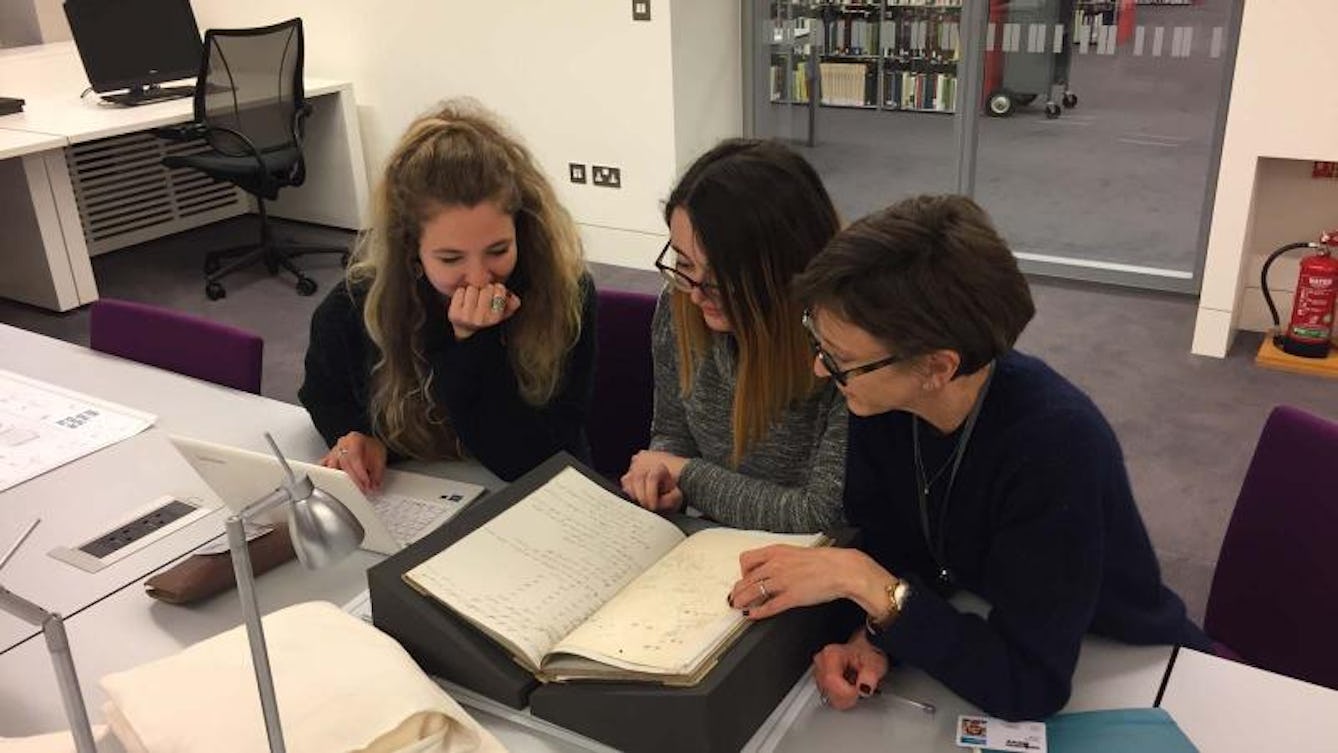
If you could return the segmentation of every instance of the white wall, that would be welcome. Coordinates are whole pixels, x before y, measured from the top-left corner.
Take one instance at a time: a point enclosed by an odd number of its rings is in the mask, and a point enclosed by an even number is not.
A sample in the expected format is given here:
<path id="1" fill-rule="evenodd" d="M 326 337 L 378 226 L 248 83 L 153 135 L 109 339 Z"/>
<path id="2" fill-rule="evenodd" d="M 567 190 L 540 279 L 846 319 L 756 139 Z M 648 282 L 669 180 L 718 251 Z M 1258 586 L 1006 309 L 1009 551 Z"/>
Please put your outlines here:
<path id="1" fill-rule="evenodd" d="M 1338 208 L 1331 185 L 1316 185 L 1297 175 L 1297 166 L 1259 164 L 1262 157 L 1307 160 L 1338 160 L 1338 91 L 1331 83 L 1338 78 L 1338 56 L 1333 55 L 1330 30 L 1338 26 L 1338 3 L 1309 0 L 1244 0 L 1245 4 L 1194 340 L 1193 353 L 1224 357 L 1239 326 L 1257 326 L 1261 303 L 1257 289 L 1258 256 L 1281 244 L 1284 236 L 1291 241 L 1313 240 L 1317 211 L 1330 217 L 1327 227 L 1338 227 Z M 1270 207 L 1285 207 L 1300 218 L 1290 236 Z M 1273 274 L 1289 288 L 1294 284 L 1294 265 L 1277 265 Z M 1242 311 L 1255 312 L 1243 320 Z"/>
<path id="2" fill-rule="evenodd" d="M 710 86 L 684 88 L 690 108 L 727 113 L 702 119 L 679 140 L 674 65 L 687 59 L 673 55 L 671 23 L 697 24 L 706 15 L 719 28 L 733 15 L 735 32 L 705 35 L 711 44 L 697 47 L 704 59 L 739 60 L 738 4 L 700 0 L 653 0 L 651 22 L 633 22 L 627 0 L 477 2 L 404 0 L 192 0 L 201 28 L 268 24 L 297 15 L 304 19 L 308 75 L 353 81 L 370 175 L 378 175 L 382 162 L 409 121 L 441 99 L 469 94 L 503 116 L 530 146 L 582 228 L 591 260 L 648 268 L 666 235 L 658 209 L 682 161 L 675 150 L 740 132 L 740 87 L 725 74 L 705 78 L 695 69 L 690 79 L 704 78 Z M 621 190 L 569 183 L 568 162 L 617 166 L 623 171 Z"/>
<path id="3" fill-rule="evenodd" d="M 43 42 L 47 43 L 71 39 L 71 33 L 63 9 L 63 0 L 35 0 L 35 6 Z M 5 0 L 9 3 L 17 0 Z"/>

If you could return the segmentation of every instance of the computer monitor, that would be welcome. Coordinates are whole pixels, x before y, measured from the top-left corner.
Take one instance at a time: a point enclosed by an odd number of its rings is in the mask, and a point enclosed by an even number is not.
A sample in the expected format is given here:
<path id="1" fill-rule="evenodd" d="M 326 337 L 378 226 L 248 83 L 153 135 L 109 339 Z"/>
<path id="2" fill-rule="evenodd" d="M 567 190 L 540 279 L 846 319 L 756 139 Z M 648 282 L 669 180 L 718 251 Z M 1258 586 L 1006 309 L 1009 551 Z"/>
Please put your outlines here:
<path id="1" fill-rule="evenodd" d="M 158 87 L 161 82 L 196 77 L 200 68 L 202 49 L 200 34 L 189 0 L 66 0 L 64 7 L 71 31 L 92 88 L 99 93 L 128 89 L 128 94 L 104 98 L 124 104 L 135 104 L 171 97 L 190 96 L 192 87 Z"/>

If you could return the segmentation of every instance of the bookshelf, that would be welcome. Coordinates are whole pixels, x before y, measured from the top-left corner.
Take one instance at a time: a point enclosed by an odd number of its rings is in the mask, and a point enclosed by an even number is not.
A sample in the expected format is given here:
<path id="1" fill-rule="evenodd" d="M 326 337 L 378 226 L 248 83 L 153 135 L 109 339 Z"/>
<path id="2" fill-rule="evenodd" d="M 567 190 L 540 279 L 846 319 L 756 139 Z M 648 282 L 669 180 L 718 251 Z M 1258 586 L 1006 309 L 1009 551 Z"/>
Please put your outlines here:
<path id="1" fill-rule="evenodd" d="M 922 113 L 955 113 L 957 66 L 961 50 L 960 23 L 962 0 L 881 0 L 877 2 L 793 2 L 772 4 L 772 17 L 774 24 L 771 67 L 771 102 L 812 105 L 812 91 L 816 87 L 820 106 Z"/>

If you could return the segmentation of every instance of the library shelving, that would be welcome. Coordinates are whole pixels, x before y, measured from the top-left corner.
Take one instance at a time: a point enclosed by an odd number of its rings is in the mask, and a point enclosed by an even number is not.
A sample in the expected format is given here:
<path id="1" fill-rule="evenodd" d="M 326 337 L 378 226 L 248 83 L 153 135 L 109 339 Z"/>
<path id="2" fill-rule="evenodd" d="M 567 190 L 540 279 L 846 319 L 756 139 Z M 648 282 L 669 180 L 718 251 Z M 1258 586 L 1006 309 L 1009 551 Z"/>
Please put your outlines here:
<path id="1" fill-rule="evenodd" d="M 882 0 L 878 2 L 796 2 L 772 4 L 772 18 L 776 25 L 771 58 L 771 101 L 780 103 L 809 104 L 815 88 L 821 106 L 933 113 L 954 113 L 961 42 L 960 33 L 961 0 Z"/>

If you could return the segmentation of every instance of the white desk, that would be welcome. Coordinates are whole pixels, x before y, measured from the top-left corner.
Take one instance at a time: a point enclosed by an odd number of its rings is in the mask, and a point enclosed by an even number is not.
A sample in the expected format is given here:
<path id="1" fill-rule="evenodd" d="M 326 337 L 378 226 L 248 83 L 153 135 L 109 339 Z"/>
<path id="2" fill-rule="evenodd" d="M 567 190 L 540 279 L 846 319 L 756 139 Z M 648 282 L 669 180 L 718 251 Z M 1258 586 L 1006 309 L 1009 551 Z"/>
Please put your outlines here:
<path id="1" fill-rule="evenodd" d="M 176 203 L 175 189 L 162 191 L 162 198 L 128 200 L 115 210 L 142 218 L 122 231 L 100 230 L 94 238 L 80 214 L 81 166 L 87 143 L 115 137 L 129 138 L 116 146 L 141 165 L 156 168 L 155 155 L 168 147 L 148 137 L 129 137 L 159 127 L 192 119 L 192 100 L 180 99 L 127 108 L 102 106 L 96 96 L 79 97 L 88 83 L 72 41 L 0 51 L 0 92 L 27 100 L 24 112 L 0 117 L 0 224 L 7 236 L 0 262 L 0 295 L 55 310 L 67 310 L 97 300 L 97 291 L 89 256 L 250 211 L 251 200 L 239 191 L 232 191 L 232 200 L 223 199 L 189 210 Z M 309 178 L 303 186 L 282 191 L 279 200 L 268 204 L 274 216 L 351 229 L 360 229 L 368 207 L 368 185 L 356 108 L 351 83 L 308 78 L 304 89 L 314 110 L 307 122 L 304 148 Z M 165 169 L 156 179 L 160 185 L 169 180 Z M 109 184 L 103 179 L 95 191 L 106 192 Z"/>
<path id="2" fill-rule="evenodd" d="M 1202 753 L 1331 753 L 1338 748 L 1338 742 L 1332 730 L 1334 720 L 1338 720 L 1338 691 L 1325 688 L 1192 650 L 1182 649 L 1176 658 L 1161 704 Z"/>
<path id="3" fill-rule="evenodd" d="M 268 428 L 295 457 L 315 458 L 324 448 L 302 409 L 92 352 L 87 349 L 0 325 L 0 366 L 157 413 L 164 429 L 259 449 L 261 428 Z M 902 669 L 891 676 L 890 689 L 938 705 L 938 713 L 931 717 L 878 698 L 844 714 L 820 705 L 810 678 L 802 677 L 744 750 L 757 753 L 840 748 L 854 750 L 951 751 L 952 726 L 957 715 L 972 709 L 943 686 L 915 669 Z M 168 654 L 240 623 L 240 610 L 233 592 L 192 607 L 176 607 L 153 601 L 134 583 L 69 617 L 67 627 L 90 713 L 99 720 L 104 698 L 96 679 Z M 1171 649 L 1163 647 L 1137 648 L 1092 638 L 1085 644 L 1068 710 L 1149 706 L 1153 701 Z M 34 637 L 0 655 L 0 736 L 28 735 L 64 728 L 65 723 L 42 639 Z M 332 569 L 310 573 L 292 561 L 258 578 L 258 596 L 264 613 L 301 601 L 321 599 L 341 605 L 366 587 L 365 570 L 379 558 L 362 551 Z M 607 747 L 511 712 L 489 713 L 470 711 L 515 752 L 609 751 Z M 498 488 L 500 482 L 475 465 L 433 464 L 442 474 Z"/>

